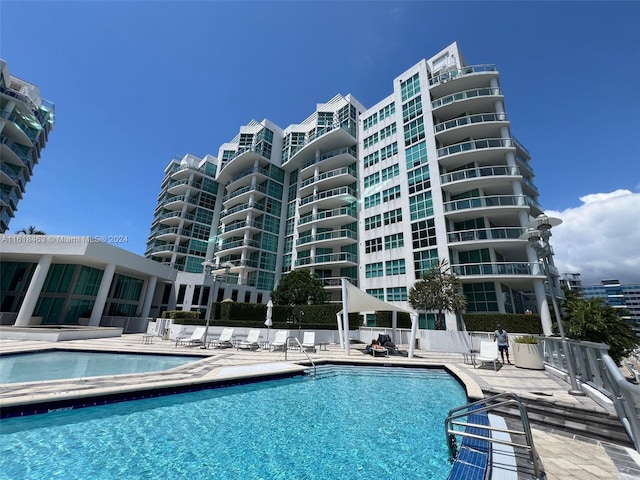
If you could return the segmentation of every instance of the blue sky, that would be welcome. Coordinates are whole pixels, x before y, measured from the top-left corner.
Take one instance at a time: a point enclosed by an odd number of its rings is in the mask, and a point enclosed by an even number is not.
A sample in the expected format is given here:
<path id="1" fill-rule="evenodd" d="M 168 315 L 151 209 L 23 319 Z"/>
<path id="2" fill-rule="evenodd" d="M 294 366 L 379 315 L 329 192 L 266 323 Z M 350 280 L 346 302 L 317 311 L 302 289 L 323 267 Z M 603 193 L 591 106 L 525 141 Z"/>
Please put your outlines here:
<path id="1" fill-rule="evenodd" d="M 530 151 L 543 207 L 566 222 L 555 229 L 554 246 L 560 270 L 580 272 L 588 284 L 612 277 L 640 284 L 640 164 L 637 145 L 640 128 L 640 2 L 336 2 L 231 2 L 1 1 L 0 6 L 0 56 L 8 62 L 10 73 L 40 86 L 42 96 L 56 104 L 56 125 L 8 232 L 34 225 L 50 234 L 124 236 L 129 240 L 117 246 L 143 254 L 165 166 L 174 156 L 216 154 L 220 145 L 236 136 L 241 125 L 266 118 L 283 127 L 300 122 L 336 93 L 352 94 L 367 107 L 391 93 L 392 79 L 423 58 L 428 58 L 456 40 L 468 64 L 497 64 L 513 133 Z"/>

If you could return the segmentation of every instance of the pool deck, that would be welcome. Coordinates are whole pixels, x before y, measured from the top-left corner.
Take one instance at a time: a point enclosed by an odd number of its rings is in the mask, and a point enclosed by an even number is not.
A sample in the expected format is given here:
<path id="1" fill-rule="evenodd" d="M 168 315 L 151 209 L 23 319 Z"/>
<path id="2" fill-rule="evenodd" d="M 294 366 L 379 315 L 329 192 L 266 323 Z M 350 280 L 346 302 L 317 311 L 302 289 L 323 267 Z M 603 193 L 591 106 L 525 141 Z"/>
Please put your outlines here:
<path id="1" fill-rule="evenodd" d="M 9 384 L 0 385 L 0 407 L 8 407 L 71 399 L 89 399 L 100 396 L 212 383 L 259 376 L 268 376 L 296 372 L 306 369 L 307 355 L 293 350 L 285 352 L 270 352 L 266 350 L 204 349 L 197 347 L 175 347 L 175 341 L 154 337 L 151 344 L 144 343 L 143 335 L 133 334 L 120 337 L 57 342 L 0 339 L 1 354 L 31 352 L 53 349 L 189 355 L 200 357 L 198 361 L 162 372 Z M 578 405 L 585 409 L 604 410 L 589 397 L 573 396 L 568 393 L 568 385 L 546 371 L 521 369 L 507 364 L 496 372 L 491 368 L 476 368 L 464 362 L 461 354 L 428 352 L 416 350 L 414 358 L 395 356 L 373 358 L 354 347 L 348 357 L 338 345 L 327 345 L 327 350 L 307 354 L 317 363 L 348 362 L 418 366 L 444 366 L 463 382 L 471 399 L 483 398 L 483 389 L 512 392 L 524 398 L 540 398 L 536 392 L 544 392 L 546 400 L 559 404 Z M 534 441 L 548 480 L 598 480 L 638 478 L 637 474 L 640 470 L 640 455 L 632 449 L 591 439 L 586 436 L 574 437 L 562 432 L 543 430 L 533 427 Z"/>

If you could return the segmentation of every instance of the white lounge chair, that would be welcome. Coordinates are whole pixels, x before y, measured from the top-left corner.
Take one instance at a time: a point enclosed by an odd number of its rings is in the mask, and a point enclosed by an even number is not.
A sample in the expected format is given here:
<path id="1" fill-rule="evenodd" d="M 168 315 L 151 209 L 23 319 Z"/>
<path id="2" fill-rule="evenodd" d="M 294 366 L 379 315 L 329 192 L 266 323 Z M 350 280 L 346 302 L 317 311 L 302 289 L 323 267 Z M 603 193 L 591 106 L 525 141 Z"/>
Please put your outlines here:
<path id="1" fill-rule="evenodd" d="M 190 336 L 176 337 L 176 347 L 180 345 L 184 345 L 188 346 L 199 345 L 203 343 L 203 339 L 206 331 L 206 327 L 197 327 Z"/>
<path id="2" fill-rule="evenodd" d="M 494 371 L 497 371 L 497 366 L 498 364 L 502 365 L 498 357 L 498 347 L 497 342 L 489 341 L 481 341 L 480 347 L 480 351 L 476 358 L 480 363 L 482 365 L 486 363 L 493 363 Z"/>
<path id="3" fill-rule="evenodd" d="M 303 340 L 301 344 L 301 350 L 306 351 L 310 350 L 314 352 L 314 354 L 316 350 L 315 345 L 315 332 L 304 332 L 303 336 Z"/>
<path id="4" fill-rule="evenodd" d="M 246 339 L 242 341 L 238 345 L 238 349 L 244 349 L 255 350 L 260 348 L 259 342 L 260 334 L 260 330 L 250 330 L 248 334 Z"/>
<path id="5" fill-rule="evenodd" d="M 232 339 L 234 332 L 234 328 L 224 328 L 219 337 L 213 340 L 209 343 L 209 347 L 218 348 L 228 348 L 233 347 Z"/>
<path id="6" fill-rule="evenodd" d="M 271 345 L 271 351 L 280 350 L 284 350 L 286 346 L 287 339 L 289 336 L 289 330 L 277 330 L 274 340 Z"/>

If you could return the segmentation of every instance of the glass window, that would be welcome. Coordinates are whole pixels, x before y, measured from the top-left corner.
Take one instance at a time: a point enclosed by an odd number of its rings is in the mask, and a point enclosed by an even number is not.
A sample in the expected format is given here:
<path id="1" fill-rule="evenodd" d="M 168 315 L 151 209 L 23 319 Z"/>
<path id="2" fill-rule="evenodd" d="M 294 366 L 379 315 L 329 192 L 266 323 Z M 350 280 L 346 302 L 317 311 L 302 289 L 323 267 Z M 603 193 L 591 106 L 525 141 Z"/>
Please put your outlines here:
<path id="1" fill-rule="evenodd" d="M 377 262 L 379 263 L 375 263 L 367 264 L 365 266 L 365 272 L 366 278 L 380 277 L 384 276 L 383 267 L 383 263 L 381 262 Z"/>
<path id="2" fill-rule="evenodd" d="M 390 250 L 388 249 L 400 248 L 404 246 L 403 233 L 399 233 L 395 234 L 384 236 L 385 245 L 385 249 Z"/>
<path id="3" fill-rule="evenodd" d="M 389 225 L 395 223 L 401 222 L 402 220 L 402 210 L 399 208 L 394 210 L 387 212 L 384 213 L 384 225 Z"/>
<path id="4" fill-rule="evenodd" d="M 382 249 L 382 238 L 379 237 L 374 239 L 368 240 L 365 241 L 365 253 L 369 254 L 374 252 L 381 251 Z"/>

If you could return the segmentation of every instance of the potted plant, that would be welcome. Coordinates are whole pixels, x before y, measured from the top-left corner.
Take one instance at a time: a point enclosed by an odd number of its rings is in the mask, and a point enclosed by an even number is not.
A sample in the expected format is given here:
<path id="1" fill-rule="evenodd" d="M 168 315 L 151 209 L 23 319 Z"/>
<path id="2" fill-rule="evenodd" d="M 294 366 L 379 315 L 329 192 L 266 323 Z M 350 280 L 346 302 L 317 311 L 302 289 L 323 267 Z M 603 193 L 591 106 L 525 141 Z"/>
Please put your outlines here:
<path id="1" fill-rule="evenodd" d="M 515 366 L 521 368 L 540 370 L 544 370 L 544 363 L 542 349 L 542 345 L 537 337 L 530 335 L 526 335 L 524 336 L 514 337 L 513 344 L 513 349 Z"/>

